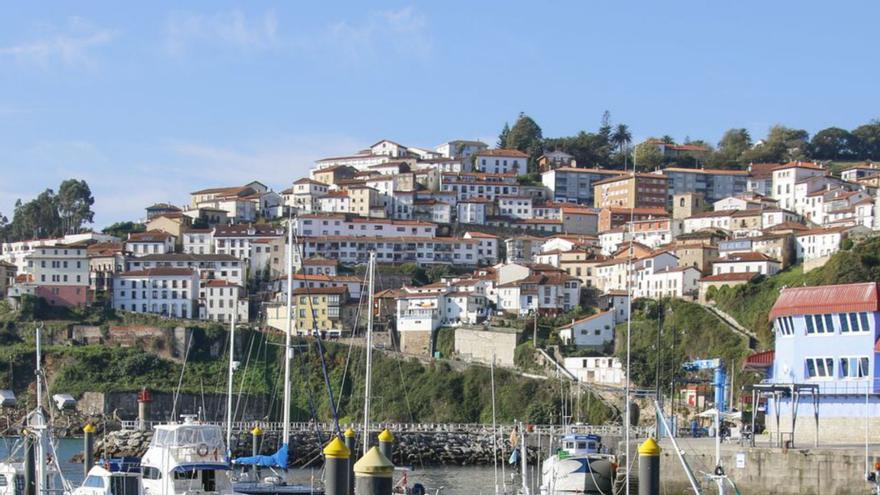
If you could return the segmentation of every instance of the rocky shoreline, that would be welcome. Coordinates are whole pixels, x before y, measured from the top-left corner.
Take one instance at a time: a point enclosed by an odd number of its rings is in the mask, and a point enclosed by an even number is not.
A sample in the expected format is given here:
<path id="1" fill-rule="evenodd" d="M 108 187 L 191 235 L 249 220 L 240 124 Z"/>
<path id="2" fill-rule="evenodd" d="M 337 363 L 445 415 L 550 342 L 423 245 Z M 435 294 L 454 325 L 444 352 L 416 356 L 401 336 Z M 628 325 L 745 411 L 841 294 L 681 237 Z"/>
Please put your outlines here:
<path id="1" fill-rule="evenodd" d="M 392 462 L 399 466 L 456 465 L 492 465 L 495 461 L 506 462 L 512 452 L 506 438 L 498 437 L 498 452 L 494 450 L 491 432 L 402 432 L 395 434 L 395 444 Z M 152 437 L 152 431 L 122 430 L 98 434 L 95 444 L 96 457 L 142 456 L 146 450 Z M 329 434 L 311 431 L 291 433 L 290 462 L 292 466 L 305 467 L 320 465 L 322 461 L 321 452 Z M 233 437 L 233 456 L 238 457 L 252 454 L 252 436 L 244 433 Z M 260 454 L 273 454 L 279 446 L 279 434 L 269 433 L 260 438 Z M 533 447 L 528 447 L 529 463 L 537 462 L 539 452 Z M 79 453 L 73 460 L 81 461 L 83 456 Z"/>

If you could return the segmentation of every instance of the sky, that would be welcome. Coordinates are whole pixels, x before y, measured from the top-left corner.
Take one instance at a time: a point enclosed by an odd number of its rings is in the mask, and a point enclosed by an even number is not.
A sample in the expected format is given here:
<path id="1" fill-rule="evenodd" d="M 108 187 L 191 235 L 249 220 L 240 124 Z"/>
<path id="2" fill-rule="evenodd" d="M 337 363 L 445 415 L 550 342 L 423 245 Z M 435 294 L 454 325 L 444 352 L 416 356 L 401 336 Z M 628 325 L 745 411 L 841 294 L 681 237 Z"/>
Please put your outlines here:
<path id="1" fill-rule="evenodd" d="M 716 142 L 727 128 L 746 127 L 756 139 L 777 123 L 815 132 L 830 125 L 851 129 L 880 116 L 880 67 L 876 37 L 880 3 L 872 0 L 830 3 L 817 1 L 662 2 L 648 1 L 443 1 L 426 2 L 126 2 L 25 2 L 4 10 L 0 25 L 0 212 L 11 218 L 15 199 L 28 199 L 68 178 L 86 179 L 95 195 L 96 229 L 118 220 L 143 218 L 145 207 L 156 202 L 187 203 L 190 190 L 260 181 L 279 191 L 306 174 L 316 158 L 355 152 L 385 137 L 410 146 L 432 147 L 450 139 L 483 139 L 493 146 L 500 128 L 523 111 L 535 119 L 549 138 L 596 130 L 606 109 L 615 123 L 629 124 L 635 139 L 663 135 Z"/>

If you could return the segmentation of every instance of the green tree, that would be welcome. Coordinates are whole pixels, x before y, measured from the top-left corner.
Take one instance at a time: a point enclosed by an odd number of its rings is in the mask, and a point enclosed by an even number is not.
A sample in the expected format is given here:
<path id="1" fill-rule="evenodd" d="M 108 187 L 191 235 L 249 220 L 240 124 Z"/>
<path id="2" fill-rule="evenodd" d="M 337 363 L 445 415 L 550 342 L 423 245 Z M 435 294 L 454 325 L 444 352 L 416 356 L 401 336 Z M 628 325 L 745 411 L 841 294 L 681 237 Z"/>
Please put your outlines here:
<path id="1" fill-rule="evenodd" d="M 636 146 L 634 153 L 634 165 L 643 170 L 649 170 L 661 166 L 664 161 L 664 157 L 656 145 L 651 143 L 651 139 Z"/>
<path id="2" fill-rule="evenodd" d="M 770 130 L 765 140 L 760 144 L 746 151 L 742 157 L 744 161 L 757 163 L 768 162 L 783 162 L 806 159 L 809 152 L 809 135 L 806 130 L 794 129 L 779 125 L 774 125 Z"/>
<path id="3" fill-rule="evenodd" d="M 528 172 L 532 172 L 537 171 L 537 160 L 543 152 L 543 137 L 541 128 L 533 119 L 521 112 L 519 117 L 507 135 L 504 148 L 519 150 L 529 155 Z"/>
<path id="4" fill-rule="evenodd" d="M 753 146 L 748 129 L 740 128 L 726 130 L 719 142 L 717 150 L 710 155 L 707 161 L 709 166 L 719 168 L 737 168 L 743 164 L 742 155 Z"/>
<path id="5" fill-rule="evenodd" d="M 632 139 L 632 135 L 627 125 L 621 123 L 616 126 L 610 136 L 610 143 L 617 147 L 619 154 L 623 156 L 624 160 L 624 168 L 627 164 L 627 148 Z"/>
<path id="6" fill-rule="evenodd" d="M 138 233 L 146 231 L 146 226 L 143 224 L 130 221 L 123 221 L 121 222 L 117 222 L 107 227 L 102 230 L 103 233 L 117 237 L 121 239 L 126 239 L 130 233 Z"/>
<path id="7" fill-rule="evenodd" d="M 61 183 L 57 197 L 58 213 L 62 222 L 62 229 L 64 234 L 73 233 L 78 233 L 84 223 L 92 223 L 94 218 L 94 213 L 92 209 L 94 202 L 94 198 L 88 185 L 84 180 L 68 179 Z"/>
<path id="8" fill-rule="evenodd" d="M 858 149 L 857 154 L 860 159 L 880 160 L 880 120 L 874 120 L 867 124 L 860 126 L 852 131 L 852 134 L 856 140 Z"/>
<path id="9" fill-rule="evenodd" d="M 510 133 L 510 128 L 507 122 L 504 126 L 499 134 L 497 143 L 495 148 L 505 148 L 507 145 L 508 137 Z"/>
<path id="10" fill-rule="evenodd" d="M 19 240 L 46 237 L 56 237 L 62 234 L 62 225 L 57 206 L 57 199 L 52 189 L 47 189 L 34 199 L 26 203 L 17 200 L 12 223 L 9 230 L 10 240 Z"/>
<path id="11" fill-rule="evenodd" d="M 609 111 L 605 110 L 602 115 L 600 126 L 598 131 L 598 135 L 607 142 L 611 144 L 611 137 L 613 132 L 611 122 L 611 116 Z"/>
<path id="12" fill-rule="evenodd" d="M 851 133 L 847 130 L 835 127 L 831 127 L 820 131 L 811 139 L 811 157 L 819 159 L 842 160 L 854 159 L 858 154 L 859 150 L 858 139 Z"/>

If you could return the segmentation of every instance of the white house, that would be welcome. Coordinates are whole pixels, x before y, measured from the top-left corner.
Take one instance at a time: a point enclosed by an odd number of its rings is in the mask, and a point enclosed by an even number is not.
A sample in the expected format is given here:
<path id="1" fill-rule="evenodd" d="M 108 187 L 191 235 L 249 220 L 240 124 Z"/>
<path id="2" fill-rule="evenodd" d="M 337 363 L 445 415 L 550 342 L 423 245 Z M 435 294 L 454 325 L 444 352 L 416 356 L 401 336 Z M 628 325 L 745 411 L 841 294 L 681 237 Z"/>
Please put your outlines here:
<path id="1" fill-rule="evenodd" d="M 492 207 L 492 201 L 484 198 L 470 198 L 470 199 L 459 201 L 456 206 L 457 222 L 461 224 L 473 224 L 484 225 Z"/>
<path id="2" fill-rule="evenodd" d="M 644 289 L 639 291 L 642 296 L 654 299 L 658 299 L 666 297 L 685 298 L 685 297 L 692 298 L 696 296 L 698 292 L 698 283 L 701 276 L 701 271 L 692 266 L 679 266 L 677 267 L 667 266 L 648 275 L 640 282 L 644 284 Z"/>
<path id="3" fill-rule="evenodd" d="M 199 289 L 199 275 L 197 270 L 182 268 L 154 268 L 145 270 L 129 271 L 120 274 L 114 279 L 112 305 L 115 310 L 154 314 L 185 319 L 199 317 L 196 305 Z"/>
<path id="4" fill-rule="evenodd" d="M 521 175 L 526 173 L 529 156 L 525 153 L 517 150 L 505 149 L 493 149 L 480 151 L 476 153 L 476 169 L 484 173 L 503 174 L 512 174 Z"/>
<path id="5" fill-rule="evenodd" d="M 839 251 L 842 241 L 848 237 L 852 231 L 866 231 L 865 227 L 837 227 L 816 229 L 795 233 L 796 258 L 800 261 L 805 261 L 830 256 Z"/>
<path id="6" fill-rule="evenodd" d="M 248 319 L 248 303 L 246 291 L 242 286 L 223 280 L 207 280 L 202 283 L 200 290 L 199 306 L 200 312 L 200 319 L 221 322 L 231 321 L 234 312 L 236 316 L 236 322 L 246 323 Z"/>
<path id="7" fill-rule="evenodd" d="M 213 229 L 192 229 L 192 228 L 182 233 L 182 249 L 184 254 L 211 254 L 214 252 L 213 237 Z"/>
<path id="8" fill-rule="evenodd" d="M 626 376 L 621 361 L 615 357 L 569 357 L 564 359 L 564 367 L 576 377 L 579 382 L 603 385 L 619 386 L 623 386 L 626 380 Z"/>
<path id="9" fill-rule="evenodd" d="M 126 242 L 125 251 L 130 253 L 134 256 L 143 256 L 151 254 L 163 254 L 173 252 L 175 247 L 176 239 L 173 235 L 160 231 L 150 231 L 139 233 L 131 233 Z"/>
<path id="10" fill-rule="evenodd" d="M 773 275 L 777 273 L 781 270 L 781 262 L 762 253 L 756 252 L 729 253 L 726 258 L 719 259 L 713 262 L 712 269 L 712 273 L 716 275 L 730 273 L 758 273 L 767 276 Z"/>
<path id="11" fill-rule="evenodd" d="M 532 199 L 530 196 L 510 195 L 506 196 L 502 195 L 497 197 L 498 211 L 499 215 L 520 219 L 529 219 L 533 218 L 532 209 Z"/>
<path id="12" fill-rule="evenodd" d="M 772 170 L 772 176 L 771 197 L 779 202 L 779 207 L 783 209 L 792 210 L 796 211 L 797 198 L 796 196 L 795 185 L 805 179 L 818 176 L 825 176 L 827 171 L 818 164 L 805 162 L 793 162 L 777 167 Z"/>
<path id="13" fill-rule="evenodd" d="M 603 349 L 606 345 L 614 341 L 615 313 L 611 311 L 604 311 L 576 321 L 559 328 L 559 338 L 567 345 L 575 345 L 578 347 L 587 347 L 599 350 Z"/>

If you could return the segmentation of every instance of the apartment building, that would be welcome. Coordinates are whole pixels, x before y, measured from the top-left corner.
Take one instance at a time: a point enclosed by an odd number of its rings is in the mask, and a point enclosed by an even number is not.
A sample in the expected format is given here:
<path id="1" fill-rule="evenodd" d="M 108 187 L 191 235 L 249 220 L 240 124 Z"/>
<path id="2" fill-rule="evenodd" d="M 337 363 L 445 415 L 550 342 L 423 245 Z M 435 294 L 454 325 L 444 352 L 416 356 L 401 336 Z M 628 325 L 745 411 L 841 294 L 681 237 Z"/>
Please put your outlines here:
<path id="1" fill-rule="evenodd" d="M 246 269 L 245 262 L 234 256 L 226 254 L 203 254 L 167 253 L 128 258 L 125 263 L 127 271 L 141 271 L 159 268 L 175 268 L 199 271 L 200 279 L 211 280 L 224 280 L 235 285 L 244 285 L 246 281 Z"/>
<path id="2" fill-rule="evenodd" d="M 70 307 L 87 305 L 90 301 L 89 286 L 90 288 L 89 262 L 86 245 L 82 244 L 72 245 L 57 244 L 53 246 L 42 246 L 34 248 L 27 257 L 27 273 L 31 275 L 28 280 L 34 284 L 34 295 L 44 298 L 49 304 Z"/>
<path id="3" fill-rule="evenodd" d="M 133 256 L 143 256 L 153 254 L 162 254 L 175 252 L 176 239 L 173 235 L 160 231 L 156 230 L 139 233 L 130 233 L 125 244 L 125 251 L 129 253 Z"/>
<path id="4" fill-rule="evenodd" d="M 665 209 L 668 201 L 668 178 L 658 174 L 631 173 L 608 178 L 594 183 L 594 208 L 656 208 Z"/>
<path id="5" fill-rule="evenodd" d="M 701 168 L 697 169 L 669 167 L 656 172 L 668 177 L 668 192 L 671 201 L 673 195 L 694 192 L 703 193 L 706 201 L 712 203 L 726 197 L 738 195 L 747 191 L 748 171 L 741 170 L 707 169 Z"/>
<path id="6" fill-rule="evenodd" d="M 123 272 L 116 277 L 114 281 L 112 304 L 115 310 L 154 314 L 162 316 L 186 319 L 198 317 L 199 274 L 197 270 L 185 268 L 173 268 L 163 267 Z"/>
<path id="7" fill-rule="evenodd" d="M 477 171 L 485 173 L 522 175 L 526 173 L 529 157 L 526 153 L 513 149 L 493 149 L 477 151 L 476 156 L 475 167 Z"/>
<path id="8" fill-rule="evenodd" d="M 414 262 L 422 266 L 437 264 L 453 264 L 472 267 L 490 265 L 497 263 L 497 252 L 487 252 L 480 239 L 472 238 L 445 237 L 431 238 L 408 236 L 397 237 L 356 236 L 301 237 L 303 257 L 309 257 L 319 255 L 339 260 L 341 264 L 363 264 L 368 262 L 369 252 L 375 251 L 378 263 L 401 263 Z"/>
<path id="9" fill-rule="evenodd" d="M 199 319 L 220 322 L 231 322 L 234 314 L 236 323 L 246 323 L 249 319 L 249 308 L 246 289 L 240 285 L 224 280 L 203 280 L 200 285 L 199 306 Z"/>
<path id="10" fill-rule="evenodd" d="M 621 171 L 599 169 L 595 168 L 590 169 L 586 168 L 562 167 L 546 171 L 542 173 L 542 184 L 551 191 L 551 199 L 555 201 L 568 202 L 592 206 L 594 205 L 594 184 L 611 177 L 622 175 Z"/>
<path id="11" fill-rule="evenodd" d="M 305 237 L 328 236 L 360 236 L 383 237 L 397 237 L 402 236 L 428 238 L 436 237 L 437 224 L 418 220 L 371 219 L 354 217 L 347 215 L 306 214 L 297 216 L 293 222 L 294 231 L 297 235 Z"/>

